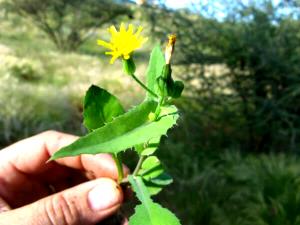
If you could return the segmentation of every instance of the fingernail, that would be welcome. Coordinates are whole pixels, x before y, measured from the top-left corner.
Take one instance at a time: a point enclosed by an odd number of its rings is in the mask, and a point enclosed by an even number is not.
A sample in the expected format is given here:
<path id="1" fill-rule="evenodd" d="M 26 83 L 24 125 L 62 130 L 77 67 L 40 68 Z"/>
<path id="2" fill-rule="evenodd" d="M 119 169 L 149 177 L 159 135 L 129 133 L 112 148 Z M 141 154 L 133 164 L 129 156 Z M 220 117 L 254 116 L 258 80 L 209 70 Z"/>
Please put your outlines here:
<path id="1" fill-rule="evenodd" d="M 121 196 L 120 192 L 117 187 L 116 183 L 113 183 L 115 182 L 108 180 L 106 180 L 94 187 L 88 194 L 88 198 L 89 204 L 92 210 L 97 211 L 107 209 L 121 202 Z"/>

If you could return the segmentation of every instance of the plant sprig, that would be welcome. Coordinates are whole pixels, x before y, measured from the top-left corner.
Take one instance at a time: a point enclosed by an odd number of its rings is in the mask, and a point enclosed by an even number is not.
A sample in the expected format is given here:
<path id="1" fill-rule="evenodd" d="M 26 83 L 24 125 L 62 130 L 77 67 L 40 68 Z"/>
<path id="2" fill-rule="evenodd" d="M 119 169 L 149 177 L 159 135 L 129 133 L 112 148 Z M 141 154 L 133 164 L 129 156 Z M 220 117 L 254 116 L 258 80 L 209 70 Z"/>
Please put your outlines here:
<path id="1" fill-rule="evenodd" d="M 132 56 L 133 52 L 143 44 L 148 39 L 141 36 L 142 26 L 134 34 L 134 26 L 129 24 L 128 31 L 122 22 L 119 32 L 113 25 L 109 28 L 112 38 L 110 42 L 99 40 L 98 44 L 110 49 L 106 54 L 112 55 L 111 64 L 120 56 L 122 59 L 124 72 L 128 75 L 144 89 L 146 93 L 146 97 L 143 102 L 126 112 L 118 99 L 110 93 L 100 87 L 93 85 L 88 89 L 84 101 L 84 124 L 89 131 L 87 135 L 80 138 L 72 144 L 61 149 L 52 156 L 51 160 L 57 159 L 62 157 L 73 156 L 81 154 L 87 154 L 110 153 L 115 161 L 118 172 L 118 182 L 129 182 L 141 203 L 135 210 L 135 214 L 130 217 L 129 221 L 129 225 L 161 225 L 165 220 L 164 224 L 173 225 L 180 225 L 179 220 L 169 210 L 162 207 L 151 199 L 151 195 L 157 194 L 167 185 L 173 181 L 171 177 L 165 173 L 162 164 L 155 154 L 162 136 L 167 134 L 167 131 L 175 125 L 179 116 L 177 108 L 166 100 L 180 97 L 183 87 L 182 81 L 173 81 L 171 74 L 171 57 L 173 53 L 176 39 L 174 35 L 169 36 L 169 39 L 164 56 L 159 45 L 152 50 L 146 75 L 147 79 L 147 84 L 142 83 L 135 75 L 136 66 Z M 132 175 L 128 177 L 124 177 L 122 165 L 122 161 L 120 153 L 130 148 L 134 149 L 138 155 L 139 159 Z"/>

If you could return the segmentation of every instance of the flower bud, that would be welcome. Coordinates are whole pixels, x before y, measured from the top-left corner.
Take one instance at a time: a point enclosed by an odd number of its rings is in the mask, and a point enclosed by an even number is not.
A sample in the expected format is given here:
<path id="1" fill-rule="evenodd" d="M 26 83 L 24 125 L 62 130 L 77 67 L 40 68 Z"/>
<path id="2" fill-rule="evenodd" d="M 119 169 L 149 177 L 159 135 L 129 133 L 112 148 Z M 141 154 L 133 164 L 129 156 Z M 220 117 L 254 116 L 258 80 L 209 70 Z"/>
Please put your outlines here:
<path id="1" fill-rule="evenodd" d="M 168 96 L 168 93 L 167 80 L 161 76 L 159 76 L 156 80 L 158 86 L 159 92 L 160 90 L 160 95 L 161 97 L 165 97 Z"/>
<path id="2" fill-rule="evenodd" d="M 179 98 L 181 95 L 184 88 L 184 86 L 183 82 L 179 81 L 175 81 L 173 84 L 173 87 L 172 85 L 170 96 L 173 98 Z"/>
<path id="3" fill-rule="evenodd" d="M 148 117 L 149 121 L 152 121 L 150 122 L 155 121 L 156 117 L 155 113 L 151 112 L 148 114 Z"/>
<path id="4" fill-rule="evenodd" d="M 161 76 L 165 79 L 167 80 L 171 79 L 172 72 L 171 65 L 169 64 L 167 64 L 163 66 L 162 72 Z"/>
<path id="5" fill-rule="evenodd" d="M 170 34 L 168 37 L 168 41 L 165 51 L 165 58 L 166 64 L 170 64 L 172 55 L 174 51 L 176 39 L 176 35 L 174 34 Z"/>
<path id="6" fill-rule="evenodd" d="M 126 74 L 130 75 L 130 76 L 134 74 L 136 70 L 136 67 L 134 62 L 132 56 L 128 59 L 124 59 L 122 60 L 123 64 L 123 70 Z"/>

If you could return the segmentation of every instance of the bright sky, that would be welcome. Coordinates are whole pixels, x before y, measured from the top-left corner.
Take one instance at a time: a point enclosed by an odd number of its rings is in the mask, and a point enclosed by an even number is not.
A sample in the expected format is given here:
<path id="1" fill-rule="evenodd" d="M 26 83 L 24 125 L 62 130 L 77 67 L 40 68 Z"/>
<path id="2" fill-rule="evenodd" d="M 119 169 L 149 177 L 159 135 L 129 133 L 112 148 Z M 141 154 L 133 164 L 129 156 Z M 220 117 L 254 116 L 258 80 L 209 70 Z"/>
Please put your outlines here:
<path id="1" fill-rule="evenodd" d="M 214 2 L 214 4 L 219 4 L 223 1 L 217 0 L 201 0 L 203 1 L 195 0 L 166 0 L 164 1 L 167 6 L 171 8 L 182 8 L 187 7 L 192 3 L 202 2 L 200 3 L 205 4 L 209 2 Z M 246 2 L 244 3 L 256 1 L 254 0 L 242 0 L 242 2 Z M 281 1 L 279 0 L 273 0 L 274 3 L 277 4 Z"/>
<path id="2" fill-rule="evenodd" d="M 218 18 L 221 19 L 225 17 L 226 17 L 226 3 L 224 6 L 224 0 L 163 0 L 165 1 L 160 1 L 165 3 L 167 7 L 175 9 L 186 8 L 190 6 L 194 3 L 196 8 L 198 8 L 201 4 L 202 6 L 209 5 L 211 6 L 207 8 L 206 8 L 208 15 L 214 15 Z M 234 1 L 240 1 L 244 3 L 246 5 L 253 3 L 261 3 L 264 1 L 262 0 L 231 0 Z M 289 14 L 290 12 L 288 8 L 283 8 L 277 12 L 284 14 Z M 283 1 L 284 0 L 270 0 L 275 4 L 273 5 L 278 5 L 279 3 Z"/>
<path id="3" fill-rule="evenodd" d="M 209 16 L 213 15 L 217 18 L 222 19 L 226 17 L 226 13 L 228 9 L 226 8 L 226 4 L 224 4 L 224 0 L 152 0 L 152 2 L 156 2 L 165 3 L 166 6 L 170 8 L 176 9 L 185 8 L 189 8 L 194 3 L 195 8 L 193 9 L 199 9 L 203 6 L 207 6 L 205 12 Z M 261 3 L 265 0 L 231 0 L 234 3 L 242 2 L 246 5 L 248 5 L 252 3 Z M 278 11 L 279 13 L 283 15 L 287 15 L 291 12 L 288 8 L 284 7 L 282 9 Z M 284 0 L 271 0 L 274 4 L 275 6 Z M 230 3 L 230 0 L 227 0 L 227 5 L 229 1 Z M 140 0 L 135 0 L 138 1 Z"/>
<path id="4" fill-rule="evenodd" d="M 196 1 L 190 0 L 165 0 L 165 3 L 168 7 L 173 8 L 182 8 L 186 7 L 190 4 Z"/>

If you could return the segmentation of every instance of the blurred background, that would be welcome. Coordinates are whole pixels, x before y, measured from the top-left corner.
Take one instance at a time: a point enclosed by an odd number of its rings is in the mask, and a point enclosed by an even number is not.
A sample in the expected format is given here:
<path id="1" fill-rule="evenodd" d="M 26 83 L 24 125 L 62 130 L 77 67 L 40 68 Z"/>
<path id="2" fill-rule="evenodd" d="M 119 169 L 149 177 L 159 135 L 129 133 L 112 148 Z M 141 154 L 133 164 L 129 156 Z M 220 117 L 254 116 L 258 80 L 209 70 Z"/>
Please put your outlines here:
<path id="1" fill-rule="evenodd" d="M 300 225 L 300 13 L 300 0 L 200 0 L 162 1 L 140 0 L 136 1 L 114 0 L 0 0 L 0 148 L 4 147 L 16 141 L 48 129 L 53 129 L 80 135 L 85 133 L 82 123 L 82 100 L 85 92 L 92 83 L 108 89 L 112 93 L 118 96 L 128 109 L 143 99 L 142 90 L 122 72 L 120 61 L 110 66 L 108 57 L 103 55 L 104 50 L 96 45 L 96 39 L 107 39 L 106 28 L 122 21 L 144 26 L 149 40 L 146 46 L 135 54 L 138 67 L 137 75 L 142 76 L 145 72 L 151 49 L 156 43 L 164 44 L 168 33 L 176 33 L 178 38 L 173 64 L 174 76 L 183 80 L 186 86 L 183 97 L 175 103 L 181 110 L 181 119 L 178 127 L 169 132 L 168 139 L 164 139 L 158 152 L 165 166 L 174 179 L 174 183 L 157 197 L 163 205 L 172 209 L 186 225 Z M 134 161 L 132 153 L 125 156 L 129 165 Z"/>

